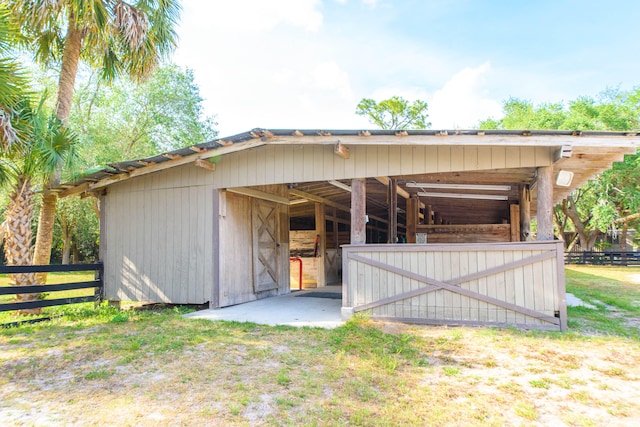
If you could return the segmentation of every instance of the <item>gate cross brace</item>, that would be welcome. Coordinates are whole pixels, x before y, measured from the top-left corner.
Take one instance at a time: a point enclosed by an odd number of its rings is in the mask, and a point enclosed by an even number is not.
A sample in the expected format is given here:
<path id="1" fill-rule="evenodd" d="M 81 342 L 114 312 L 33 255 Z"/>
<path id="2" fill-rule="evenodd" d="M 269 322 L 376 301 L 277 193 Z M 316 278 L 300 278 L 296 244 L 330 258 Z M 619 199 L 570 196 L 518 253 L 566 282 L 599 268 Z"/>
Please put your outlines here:
<path id="1" fill-rule="evenodd" d="M 375 267 L 425 283 L 426 287 L 410 291 L 352 308 L 356 312 L 362 311 L 442 289 L 470 297 L 494 305 L 554 324 L 559 325 L 560 319 L 529 309 L 522 307 L 460 287 L 459 284 L 496 274 L 518 267 L 557 257 L 554 252 L 548 251 L 540 254 L 474 273 L 444 282 L 395 267 L 358 255 L 348 254 L 349 259 Z"/>

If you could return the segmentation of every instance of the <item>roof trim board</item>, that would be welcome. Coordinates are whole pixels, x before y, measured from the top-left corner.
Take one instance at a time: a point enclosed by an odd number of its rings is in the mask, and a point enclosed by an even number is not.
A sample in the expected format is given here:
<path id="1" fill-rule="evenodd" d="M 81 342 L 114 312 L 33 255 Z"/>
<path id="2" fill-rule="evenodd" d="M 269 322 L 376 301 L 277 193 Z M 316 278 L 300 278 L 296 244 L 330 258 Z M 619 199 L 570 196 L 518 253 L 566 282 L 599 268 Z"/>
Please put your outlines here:
<path id="1" fill-rule="evenodd" d="M 265 145 L 334 145 L 338 144 L 351 145 L 379 145 L 484 146 L 557 147 L 561 151 L 573 146 L 588 147 L 602 147 L 604 151 L 616 147 L 621 155 L 635 153 L 640 142 L 640 138 L 633 132 L 556 131 L 502 130 L 331 130 L 275 130 L 255 129 L 245 133 L 183 148 L 143 159 L 113 163 L 104 168 L 52 189 L 62 197 L 83 193 L 90 193 L 124 180 L 166 169 L 210 158 Z"/>

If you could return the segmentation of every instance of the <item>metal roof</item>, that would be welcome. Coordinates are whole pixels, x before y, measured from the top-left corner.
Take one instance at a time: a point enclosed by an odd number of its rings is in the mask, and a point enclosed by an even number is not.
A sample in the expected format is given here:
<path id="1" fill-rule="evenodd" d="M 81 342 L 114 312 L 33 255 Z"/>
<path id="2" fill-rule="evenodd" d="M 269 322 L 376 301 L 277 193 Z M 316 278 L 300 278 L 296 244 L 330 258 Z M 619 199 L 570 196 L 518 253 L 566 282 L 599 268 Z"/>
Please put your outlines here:
<path id="1" fill-rule="evenodd" d="M 193 156 L 194 154 L 207 152 L 247 141 L 258 139 L 267 140 L 274 137 L 347 136 L 402 136 L 432 136 L 436 137 L 450 135 L 477 137 L 482 136 L 502 136 L 525 137 L 545 136 L 586 137 L 590 136 L 607 137 L 623 137 L 636 136 L 637 132 L 589 131 L 551 130 L 424 130 L 351 130 L 347 129 L 339 130 L 313 129 L 309 130 L 285 129 L 265 129 L 257 128 L 250 131 L 227 137 L 216 139 L 212 141 L 185 147 L 145 158 L 111 163 L 96 171 L 91 172 L 63 184 L 52 190 L 63 191 L 87 183 L 94 183 L 110 177 L 166 162 L 181 157 Z"/>

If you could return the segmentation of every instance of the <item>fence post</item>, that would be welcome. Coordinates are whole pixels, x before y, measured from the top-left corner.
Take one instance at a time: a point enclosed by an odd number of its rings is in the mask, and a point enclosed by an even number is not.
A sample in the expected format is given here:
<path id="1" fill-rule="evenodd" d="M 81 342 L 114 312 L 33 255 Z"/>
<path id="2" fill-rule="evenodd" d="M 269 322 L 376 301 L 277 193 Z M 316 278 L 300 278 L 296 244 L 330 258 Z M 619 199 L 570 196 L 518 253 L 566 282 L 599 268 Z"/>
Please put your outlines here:
<path id="1" fill-rule="evenodd" d="M 94 306 L 97 307 L 100 305 L 104 297 L 104 291 L 103 268 L 103 264 L 99 263 L 101 267 L 95 270 L 94 276 L 95 280 L 99 281 L 99 287 L 96 287 L 94 293 L 95 299 Z"/>

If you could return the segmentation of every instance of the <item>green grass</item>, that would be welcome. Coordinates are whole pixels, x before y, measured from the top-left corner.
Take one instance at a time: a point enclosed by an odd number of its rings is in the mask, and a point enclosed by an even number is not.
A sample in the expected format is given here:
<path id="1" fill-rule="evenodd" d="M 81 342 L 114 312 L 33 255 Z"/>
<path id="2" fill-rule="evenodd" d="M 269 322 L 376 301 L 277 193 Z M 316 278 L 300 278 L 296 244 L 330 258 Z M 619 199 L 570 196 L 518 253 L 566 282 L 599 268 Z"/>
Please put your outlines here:
<path id="1" fill-rule="evenodd" d="M 47 284 L 57 284 L 88 281 L 94 280 L 94 273 L 90 272 L 69 272 L 67 273 L 48 273 L 47 278 Z M 42 298 L 47 300 L 51 299 L 68 298 L 86 296 L 90 296 L 94 294 L 94 288 L 84 289 L 65 291 L 47 292 L 42 294 Z M 53 316 L 61 316 L 68 310 L 60 307 L 48 307 L 43 309 L 43 315 L 36 317 Z M 0 323 L 7 323 L 16 321 L 15 312 L 0 312 Z M 0 286 L 11 286 L 9 275 L 3 273 L 0 277 Z M 15 300 L 15 295 L 0 295 L 0 303 L 9 303 Z M 78 304 L 74 305 L 75 308 L 82 306 L 86 307 L 94 305 L 91 303 Z"/>
<path id="2" fill-rule="evenodd" d="M 568 307 L 569 329 L 576 330 L 588 334 L 594 333 L 629 337 L 635 339 L 640 339 L 640 282 L 640 269 L 629 267 L 579 266 L 571 265 L 566 268 L 567 291 L 597 308 L 580 307 Z"/>
<path id="3" fill-rule="evenodd" d="M 337 329 L 273 327 L 241 322 L 213 322 L 181 317 L 189 308 L 120 311 L 106 305 L 83 304 L 58 308 L 65 315 L 48 322 L 0 330 L 0 414 L 11 416 L 6 423 L 45 424 L 67 423 L 149 425 L 306 425 L 310 426 L 363 425 L 382 426 L 477 425 L 481 426 L 524 425 L 543 420 L 562 420 L 572 425 L 633 425 L 640 415 L 640 394 L 636 386 L 640 373 L 640 342 L 625 321 L 638 313 L 635 303 L 639 286 L 630 275 L 636 271 L 569 267 L 567 273 L 569 290 L 589 302 L 599 301 L 616 309 L 570 309 L 571 330 L 567 333 L 537 332 L 506 329 L 426 327 L 399 325 L 388 326 L 359 315 Z"/>

